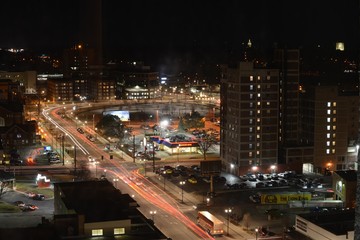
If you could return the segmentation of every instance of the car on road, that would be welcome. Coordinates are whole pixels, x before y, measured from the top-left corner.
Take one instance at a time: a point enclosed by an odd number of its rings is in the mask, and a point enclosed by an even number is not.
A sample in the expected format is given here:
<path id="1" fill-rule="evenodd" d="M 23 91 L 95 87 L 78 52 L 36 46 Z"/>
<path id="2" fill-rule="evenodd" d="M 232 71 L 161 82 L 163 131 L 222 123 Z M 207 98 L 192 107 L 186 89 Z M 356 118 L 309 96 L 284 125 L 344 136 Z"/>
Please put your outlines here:
<path id="1" fill-rule="evenodd" d="M 89 162 L 94 162 L 95 160 L 90 154 L 88 157 Z"/>
<path id="2" fill-rule="evenodd" d="M 79 127 L 78 129 L 77 127 L 77 131 L 82 134 L 84 133 L 84 130 L 83 129 Z"/>

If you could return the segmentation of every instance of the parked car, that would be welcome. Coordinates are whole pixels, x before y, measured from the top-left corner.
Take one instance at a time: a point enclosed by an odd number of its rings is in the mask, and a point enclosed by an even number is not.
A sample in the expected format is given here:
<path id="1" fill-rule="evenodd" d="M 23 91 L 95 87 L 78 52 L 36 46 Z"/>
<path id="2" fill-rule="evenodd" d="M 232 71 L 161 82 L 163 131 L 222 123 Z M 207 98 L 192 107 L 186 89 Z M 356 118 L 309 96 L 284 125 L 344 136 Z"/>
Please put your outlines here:
<path id="1" fill-rule="evenodd" d="M 45 196 L 42 194 L 36 194 L 31 198 L 34 200 L 45 200 Z"/>
<path id="2" fill-rule="evenodd" d="M 197 183 L 197 179 L 194 177 L 192 177 L 188 179 L 189 182 L 193 184 L 196 184 Z"/>
<path id="3" fill-rule="evenodd" d="M 15 205 L 19 207 L 25 206 L 25 203 L 22 201 L 15 201 L 14 204 Z"/>
<path id="4" fill-rule="evenodd" d="M 31 204 L 25 204 L 25 205 L 20 207 L 21 210 L 24 211 L 34 211 L 38 209 L 39 208 L 35 205 Z"/>

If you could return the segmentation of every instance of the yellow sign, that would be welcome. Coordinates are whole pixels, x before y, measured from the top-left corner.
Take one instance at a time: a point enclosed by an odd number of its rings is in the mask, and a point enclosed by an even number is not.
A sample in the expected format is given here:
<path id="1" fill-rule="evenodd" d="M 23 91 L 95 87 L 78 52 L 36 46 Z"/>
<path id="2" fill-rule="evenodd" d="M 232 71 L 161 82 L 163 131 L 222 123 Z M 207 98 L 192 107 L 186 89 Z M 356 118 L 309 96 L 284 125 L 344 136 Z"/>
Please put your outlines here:
<path id="1" fill-rule="evenodd" d="M 264 193 L 266 194 L 261 194 L 261 204 L 287 204 L 289 200 L 290 201 L 300 201 L 304 200 L 306 201 L 311 200 L 311 193 Z"/>

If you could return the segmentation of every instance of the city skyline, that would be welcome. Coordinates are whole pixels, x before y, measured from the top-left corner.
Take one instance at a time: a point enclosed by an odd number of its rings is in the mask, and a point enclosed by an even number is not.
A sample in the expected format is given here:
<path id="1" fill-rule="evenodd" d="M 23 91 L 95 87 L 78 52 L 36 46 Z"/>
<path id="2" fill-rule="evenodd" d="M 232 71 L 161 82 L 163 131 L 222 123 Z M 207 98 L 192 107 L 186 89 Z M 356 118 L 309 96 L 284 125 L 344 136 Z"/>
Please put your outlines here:
<path id="1" fill-rule="evenodd" d="M 283 1 L 267 1 L 245 2 L 233 1 L 205 3 L 200 1 L 193 2 L 189 1 L 174 2 L 160 1 L 147 1 L 137 0 L 124 2 L 114 1 L 103 1 L 102 13 L 103 19 L 103 42 L 104 48 L 117 54 L 133 56 L 140 59 L 173 57 L 178 54 L 197 55 L 213 54 L 217 56 L 239 48 L 250 39 L 255 48 L 265 51 L 276 43 L 292 48 L 315 46 L 319 45 L 332 46 L 338 41 L 345 42 L 345 50 L 358 51 L 359 28 L 358 9 L 358 1 L 337 4 L 330 2 L 321 2 L 299 1 L 295 3 Z M 21 2 L 20 7 L 18 1 L 4 1 L 4 8 L 7 12 L 2 14 L 0 27 L 4 35 L 0 43 L 0 47 L 14 47 L 36 49 L 40 51 L 52 51 L 65 49 L 82 40 L 80 36 L 84 23 L 80 16 L 84 8 L 84 1 L 67 2 L 55 0 L 51 1 Z"/>

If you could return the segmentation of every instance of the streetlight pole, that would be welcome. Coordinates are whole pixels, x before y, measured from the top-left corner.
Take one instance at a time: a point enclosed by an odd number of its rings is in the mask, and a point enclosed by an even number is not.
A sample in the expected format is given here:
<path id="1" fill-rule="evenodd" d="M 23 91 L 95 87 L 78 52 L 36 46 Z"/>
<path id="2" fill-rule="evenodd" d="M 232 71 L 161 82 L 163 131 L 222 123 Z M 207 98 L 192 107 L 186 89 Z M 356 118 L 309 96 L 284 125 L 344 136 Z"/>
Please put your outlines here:
<path id="1" fill-rule="evenodd" d="M 155 152 L 154 145 L 154 141 L 152 141 L 152 149 L 153 153 L 152 153 L 153 167 L 153 172 L 155 172 Z"/>
<path id="2" fill-rule="evenodd" d="M 230 213 L 233 211 L 229 208 L 227 209 L 225 209 L 225 213 L 227 214 L 227 235 L 229 235 L 229 227 Z"/>
<path id="3" fill-rule="evenodd" d="M 181 203 L 184 203 L 183 198 L 183 186 L 185 185 L 185 181 L 180 181 L 181 189 Z"/>
<path id="4" fill-rule="evenodd" d="M 179 146 L 177 146 L 177 165 L 179 165 Z"/>
<path id="5" fill-rule="evenodd" d="M 164 185 L 164 191 L 165 189 L 165 182 L 166 178 L 165 177 L 166 171 L 163 171 Z"/>
<path id="6" fill-rule="evenodd" d="M 62 149 L 62 159 L 63 167 L 65 165 L 65 161 L 63 160 L 65 160 L 64 153 L 65 155 L 64 148 L 64 137 L 65 137 L 63 133 L 61 137 Z"/>
<path id="7" fill-rule="evenodd" d="M 133 161 L 135 164 L 135 135 L 133 135 Z"/>
<path id="8" fill-rule="evenodd" d="M 113 180 L 115 187 L 116 189 L 117 187 L 117 182 L 120 180 L 118 178 L 114 178 Z"/>
<path id="9" fill-rule="evenodd" d="M 74 147 L 74 173 L 76 176 L 77 168 L 76 162 L 77 164 L 76 160 L 77 162 L 76 156 L 77 158 L 77 148 L 75 144 Z"/>
<path id="10" fill-rule="evenodd" d="M 255 230 L 256 240 L 258 240 L 258 233 L 259 229 L 257 228 L 255 228 Z"/>
<path id="11" fill-rule="evenodd" d="M 155 211 L 150 211 L 150 214 L 152 218 L 153 224 L 154 222 L 154 217 L 157 212 L 156 213 L 156 209 Z"/>

